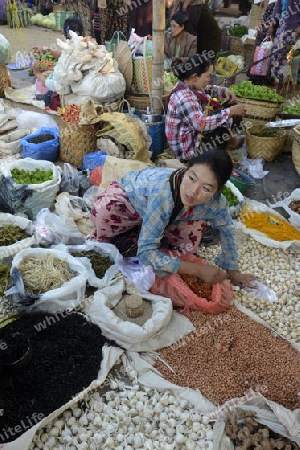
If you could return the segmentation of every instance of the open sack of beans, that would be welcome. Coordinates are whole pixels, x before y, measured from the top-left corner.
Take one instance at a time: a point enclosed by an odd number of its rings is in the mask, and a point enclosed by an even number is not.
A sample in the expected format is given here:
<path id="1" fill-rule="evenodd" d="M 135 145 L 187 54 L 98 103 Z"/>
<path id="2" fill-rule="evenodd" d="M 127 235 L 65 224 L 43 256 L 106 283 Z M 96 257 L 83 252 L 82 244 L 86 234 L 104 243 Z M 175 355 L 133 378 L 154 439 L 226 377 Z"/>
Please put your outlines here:
<path id="1" fill-rule="evenodd" d="M 161 278 L 156 276 L 155 282 L 152 286 L 150 290 L 153 294 L 159 295 L 170 298 L 175 308 L 183 308 L 184 311 L 193 310 L 199 310 L 213 314 L 219 314 L 225 311 L 229 306 L 233 297 L 233 290 L 229 281 L 227 280 L 217 284 L 212 285 L 199 281 L 197 277 L 184 275 L 173 274 L 166 278 Z M 180 260 L 194 262 L 200 264 L 205 264 L 205 261 L 191 254 L 181 254 L 180 256 L 176 255 Z"/>
<path id="2" fill-rule="evenodd" d="M 88 277 L 88 272 L 84 265 L 77 259 L 66 252 L 53 249 L 32 248 L 22 250 L 14 257 L 11 268 L 12 286 L 6 293 L 10 297 L 13 304 L 21 311 L 29 312 L 38 311 L 55 313 L 59 311 L 76 308 L 84 299 L 86 288 L 86 284 Z"/>

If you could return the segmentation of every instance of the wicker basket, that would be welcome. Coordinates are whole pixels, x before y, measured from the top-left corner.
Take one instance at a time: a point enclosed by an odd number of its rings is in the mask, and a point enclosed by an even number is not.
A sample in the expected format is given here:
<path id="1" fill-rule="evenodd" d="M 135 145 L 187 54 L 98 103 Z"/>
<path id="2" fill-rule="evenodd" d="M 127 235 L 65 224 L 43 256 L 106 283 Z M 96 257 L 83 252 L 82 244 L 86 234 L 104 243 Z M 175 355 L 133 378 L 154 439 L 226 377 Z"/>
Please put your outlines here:
<path id="1" fill-rule="evenodd" d="M 144 94 L 128 93 L 129 94 L 125 94 L 125 99 L 129 102 L 130 106 L 135 108 L 138 110 L 147 110 L 147 107 L 151 107 L 151 100 L 149 95 L 148 94 Z M 163 96 L 162 97 L 162 102 L 165 110 L 160 112 L 166 113 L 167 110 L 168 100 L 169 95 L 165 95 Z"/>
<path id="2" fill-rule="evenodd" d="M 261 120 L 270 121 L 275 118 L 280 109 L 280 103 L 271 102 L 267 101 L 237 96 L 238 103 L 243 104 L 246 109 L 246 118 L 251 118 Z"/>
<path id="3" fill-rule="evenodd" d="M 247 150 L 251 158 L 255 159 L 258 158 L 262 158 L 271 163 L 280 152 L 285 142 L 286 138 L 286 130 L 278 130 L 278 136 L 274 137 L 266 137 L 256 136 L 251 133 L 255 132 L 259 132 L 265 127 L 261 126 L 255 126 L 250 129 L 246 129 L 246 142 Z"/>
<path id="4" fill-rule="evenodd" d="M 294 129 L 294 140 L 292 148 L 292 159 L 296 170 L 299 175 L 300 175 L 300 126 L 296 126 Z"/>
<path id="5" fill-rule="evenodd" d="M 246 51 L 245 49 L 242 41 L 241 38 L 237 37 L 231 37 L 230 44 L 230 50 L 231 54 L 238 55 L 246 56 Z"/>
<path id="6" fill-rule="evenodd" d="M 4 97 L 4 90 L 9 84 L 9 74 L 5 64 L 0 64 L 0 97 Z"/>
<path id="7" fill-rule="evenodd" d="M 97 138 L 95 134 L 96 130 L 90 125 L 86 125 L 80 126 L 76 124 L 72 124 L 61 120 L 60 123 L 60 146 L 59 157 L 62 161 L 67 162 L 79 168 L 82 164 L 84 155 L 91 152 L 95 151 L 97 148 Z"/>

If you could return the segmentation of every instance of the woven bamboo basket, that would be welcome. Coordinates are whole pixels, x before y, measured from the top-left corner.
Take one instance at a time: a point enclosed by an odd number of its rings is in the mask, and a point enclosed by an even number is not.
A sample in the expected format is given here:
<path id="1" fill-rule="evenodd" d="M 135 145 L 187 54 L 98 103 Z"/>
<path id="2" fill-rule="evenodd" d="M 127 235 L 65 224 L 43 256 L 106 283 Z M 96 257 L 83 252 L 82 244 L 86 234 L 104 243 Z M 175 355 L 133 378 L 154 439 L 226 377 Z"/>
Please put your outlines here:
<path id="1" fill-rule="evenodd" d="M 231 54 L 238 55 L 246 56 L 246 51 L 245 49 L 242 41 L 241 38 L 231 36 L 230 45 L 230 50 Z"/>
<path id="2" fill-rule="evenodd" d="M 9 84 L 9 74 L 5 64 L 0 64 L 0 97 L 4 97 L 4 90 Z"/>
<path id="3" fill-rule="evenodd" d="M 294 129 L 294 140 L 292 148 L 292 159 L 296 170 L 299 175 L 300 175 L 300 126 L 296 126 Z"/>
<path id="4" fill-rule="evenodd" d="M 71 164 L 79 168 L 82 164 L 84 155 L 94 151 L 97 149 L 97 138 L 95 134 L 96 132 L 92 125 L 86 125 L 80 126 L 76 124 L 68 123 L 62 120 L 60 122 L 60 143 L 59 158 L 63 161 Z"/>
<path id="5" fill-rule="evenodd" d="M 268 121 L 270 121 L 275 118 L 280 109 L 280 103 L 272 102 L 261 100 L 237 96 L 238 103 L 243 104 L 246 109 L 246 118 L 250 118 Z"/>
<path id="6" fill-rule="evenodd" d="M 107 113 L 118 112 L 119 110 L 120 104 L 122 103 L 123 99 L 124 98 L 121 98 L 109 104 L 104 104 L 98 103 L 100 104 L 94 104 L 95 107 L 98 113 L 99 114 L 103 113 Z M 65 97 L 61 95 L 60 98 L 60 102 L 61 108 L 66 108 L 71 105 L 69 103 L 65 101 Z"/>
<path id="7" fill-rule="evenodd" d="M 261 126 L 255 126 L 250 129 L 246 129 L 246 142 L 247 150 L 251 158 L 255 159 L 258 158 L 262 158 L 271 163 L 280 152 L 285 142 L 286 138 L 286 130 L 278 130 L 278 135 L 275 137 L 266 137 L 256 136 L 252 134 L 255 132 L 260 132 L 265 127 Z"/>
<path id="8" fill-rule="evenodd" d="M 290 153 L 292 152 L 292 148 L 295 136 L 295 132 L 293 128 L 286 128 L 285 130 L 287 135 L 283 150 Z M 280 121 L 284 119 L 285 119 L 284 114 L 281 114 L 275 118 L 275 121 Z"/>
<path id="9" fill-rule="evenodd" d="M 151 99 L 149 95 L 147 94 L 143 94 L 127 93 L 129 94 L 125 94 L 125 99 L 129 102 L 130 106 L 135 108 L 139 110 L 147 110 L 147 107 L 151 107 Z M 165 110 L 160 112 L 165 113 L 167 110 L 168 99 L 169 95 L 165 95 L 163 96 L 162 97 L 162 102 Z"/>

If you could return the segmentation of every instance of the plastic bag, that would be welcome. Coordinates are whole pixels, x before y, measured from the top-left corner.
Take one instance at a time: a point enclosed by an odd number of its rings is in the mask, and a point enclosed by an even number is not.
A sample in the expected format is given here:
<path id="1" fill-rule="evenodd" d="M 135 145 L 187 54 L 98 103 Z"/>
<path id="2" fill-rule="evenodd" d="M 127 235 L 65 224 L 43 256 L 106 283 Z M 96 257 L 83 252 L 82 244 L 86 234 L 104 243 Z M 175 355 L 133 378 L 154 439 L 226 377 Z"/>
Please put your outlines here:
<path id="1" fill-rule="evenodd" d="M 20 114 L 16 117 L 17 124 L 20 129 L 31 129 L 36 127 L 37 125 L 41 127 L 46 127 L 57 128 L 57 125 L 54 119 L 47 114 L 38 113 L 33 111 L 22 110 Z"/>
<path id="2" fill-rule="evenodd" d="M 78 195 L 79 185 L 79 177 L 78 170 L 74 168 L 68 163 L 64 163 L 63 171 L 62 169 L 61 171 L 61 175 L 60 192 L 68 192 L 69 194 L 77 196 Z"/>
<path id="3" fill-rule="evenodd" d="M 271 44 L 267 45 L 267 42 L 263 42 L 261 45 L 256 47 L 254 55 L 253 64 L 250 70 L 250 74 L 252 75 L 267 76 L 269 73 L 271 69 L 271 57 L 273 45 L 272 41 Z"/>
<path id="4" fill-rule="evenodd" d="M 67 253 L 52 249 L 33 248 L 21 250 L 14 258 L 12 262 L 11 274 L 13 285 L 5 294 L 11 297 L 11 302 L 22 311 L 30 312 L 35 310 L 55 313 L 67 309 L 73 309 L 79 305 L 84 299 L 86 287 L 86 283 L 88 276 L 88 272 L 82 263 Z M 20 264 L 25 257 L 30 256 L 40 258 L 50 254 L 59 259 L 67 262 L 71 271 L 74 273 L 74 277 L 70 280 L 64 283 L 58 288 L 50 290 L 42 294 L 34 295 L 29 294 L 25 289 L 22 277 L 19 271 Z"/>
<path id="5" fill-rule="evenodd" d="M 273 303 L 278 301 L 275 291 L 271 289 L 267 286 L 261 282 L 257 281 L 250 282 L 252 286 L 253 284 L 253 288 L 248 287 L 244 287 L 245 290 L 253 295 L 255 298 L 268 300 Z"/>
<path id="6" fill-rule="evenodd" d="M 145 266 L 140 262 L 138 258 L 134 257 L 130 257 L 124 258 L 119 262 L 119 268 L 128 279 L 133 282 L 136 288 L 143 293 L 149 291 L 151 287 L 155 281 L 155 275 L 153 271 L 149 268 Z"/>
<path id="7" fill-rule="evenodd" d="M 72 217 L 62 216 L 58 216 L 57 214 L 50 212 L 48 208 L 43 208 L 37 215 L 35 223 L 36 234 L 36 238 L 40 246 L 41 245 L 48 246 L 61 243 L 67 244 L 71 244 L 76 245 L 84 243 L 84 238 L 78 229 L 77 225 Z"/>
<path id="8" fill-rule="evenodd" d="M 46 207 L 50 209 L 53 208 L 55 200 L 61 180 L 60 170 L 52 162 L 41 160 L 35 160 L 31 158 L 26 158 L 2 165 L 0 179 L 0 207 L 3 211 L 8 212 L 13 214 L 18 213 L 25 213 L 33 221 L 41 208 Z M 16 168 L 31 172 L 37 169 L 52 171 L 52 179 L 38 184 L 19 184 L 12 178 L 11 171 Z"/>
<path id="9" fill-rule="evenodd" d="M 300 188 L 298 188 L 293 191 L 290 196 L 286 197 L 282 200 L 274 204 L 268 206 L 275 209 L 280 207 L 284 209 L 289 215 L 289 221 L 291 225 L 299 229 L 300 229 L 300 214 L 298 213 L 293 211 L 289 206 L 290 205 L 292 201 L 299 201 L 300 199 Z M 278 198 L 280 193 L 279 191 L 278 196 Z"/>
<path id="10" fill-rule="evenodd" d="M 59 131 L 57 127 L 50 128 L 48 127 L 43 127 L 36 132 L 21 139 L 20 142 L 23 148 L 23 158 L 27 157 L 38 160 L 45 160 L 53 162 L 58 159 L 59 145 L 59 141 L 58 137 L 59 135 Z M 28 141 L 39 136 L 46 135 L 44 134 L 52 135 L 53 139 L 38 143 L 32 143 Z"/>
<path id="11" fill-rule="evenodd" d="M 183 308 L 183 311 L 194 310 L 199 310 L 213 314 L 219 314 L 225 311 L 229 306 L 233 297 L 233 288 L 228 280 L 223 281 L 222 283 L 214 284 L 212 290 L 212 300 L 208 301 L 204 298 L 198 297 L 186 284 L 178 274 L 171 274 L 169 277 L 165 278 L 156 277 L 155 281 L 150 290 L 153 294 L 165 296 L 171 299 L 174 307 L 179 307 Z M 179 256 L 174 255 L 184 261 L 194 262 L 200 264 L 207 264 L 203 260 L 191 254 L 183 254 Z"/>
<path id="12" fill-rule="evenodd" d="M 219 57 L 217 62 L 216 73 L 221 75 L 229 77 L 234 75 L 238 69 L 238 65 L 227 58 L 225 57 Z"/>
<path id="13" fill-rule="evenodd" d="M 33 226 L 32 221 L 20 216 L 16 216 L 6 213 L 0 213 L 0 228 L 7 225 L 11 225 L 16 226 L 23 230 L 24 230 L 28 233 L 28 237 L 26 237 L 20 241 L 16 242 L 13 244 L 6 246 L 0 246 L 0 260 L 8 257 L 17 253 L 22 249 L 29 247 L 35 244 L 36 240 L 34 235 L 32 235 L 34 230 Z"/>
<path id="14" fill-rule="evenodd" d="M 10 62 L 11 54 L 11 50 L 9 41 L 1 34 L 0 35 L 0 64 L 7 64 Z"/>
<path id="15" fill-rule="evenodd" d="M 242 166 L 242 170 L 247 171 L 248 171 L 253 178 L 257 179 L 261 179 L 265 177 L 269 172 L 270 171 L 264 171 L 263 168 L 264 160 L 263 158 L 253 159 L 248 159 L 247 157 L 243 157 L 240 161 L 240 162 Z"/>

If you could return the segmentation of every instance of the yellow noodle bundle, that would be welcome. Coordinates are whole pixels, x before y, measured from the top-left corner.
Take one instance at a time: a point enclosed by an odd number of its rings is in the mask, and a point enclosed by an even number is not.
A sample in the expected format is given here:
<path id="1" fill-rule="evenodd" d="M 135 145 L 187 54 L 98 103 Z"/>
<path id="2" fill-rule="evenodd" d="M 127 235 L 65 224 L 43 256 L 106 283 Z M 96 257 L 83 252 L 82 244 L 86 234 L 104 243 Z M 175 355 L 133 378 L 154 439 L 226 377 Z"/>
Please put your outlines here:
<path id="1" fill-rule="evenodd" d="M 60 259 L 49 253 L 42 257 L 26 256 L 21 262 L 19 266 L 19 270 L 22 277 L 25 289 L 27 292 L 33 295 L 42 294 L 50 290 L 56 289 L 62 286 L 66 282 L 72 279 L 74 275 L 70 269 L 66 261 Z"/>
<path id="2" fill-rule="evenodd" d="M 274 215 L 248 211 L 246 213 L 242 214 L 240 218 L 246 227 L 250 229 L 254 229 L 263 233 L 270 238 L 277 241 L 287 241 L 300 240 L 300 232 L 296 228 L 292 226 L 286 221 Z"/>

